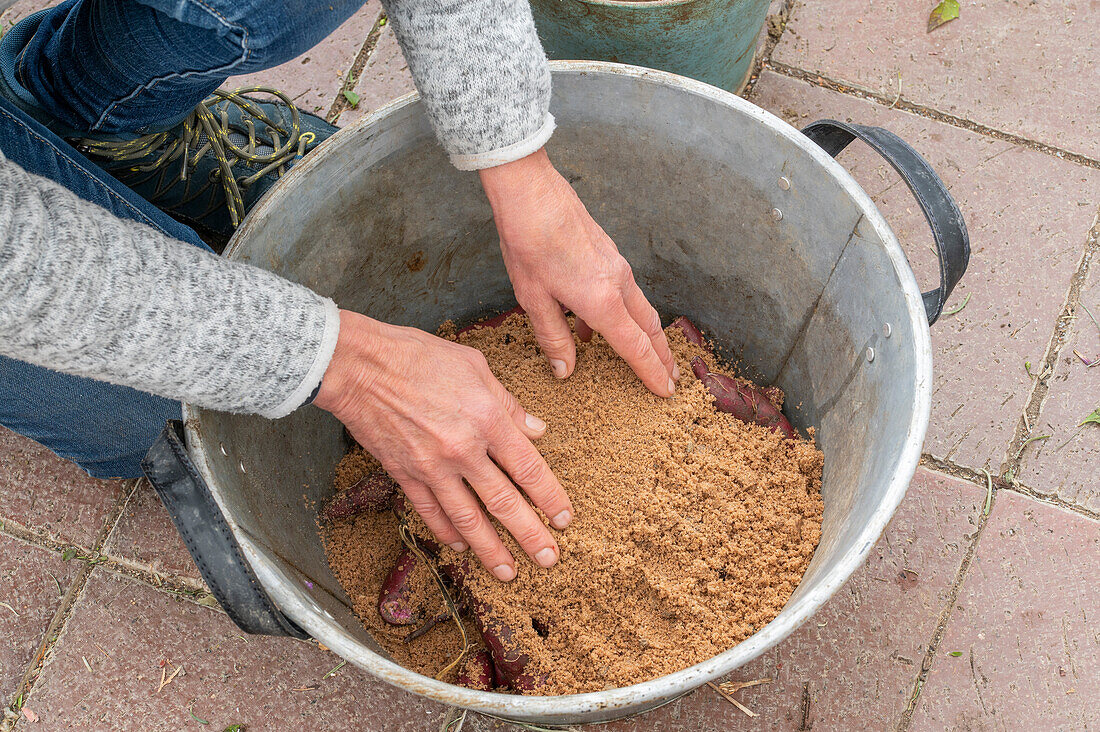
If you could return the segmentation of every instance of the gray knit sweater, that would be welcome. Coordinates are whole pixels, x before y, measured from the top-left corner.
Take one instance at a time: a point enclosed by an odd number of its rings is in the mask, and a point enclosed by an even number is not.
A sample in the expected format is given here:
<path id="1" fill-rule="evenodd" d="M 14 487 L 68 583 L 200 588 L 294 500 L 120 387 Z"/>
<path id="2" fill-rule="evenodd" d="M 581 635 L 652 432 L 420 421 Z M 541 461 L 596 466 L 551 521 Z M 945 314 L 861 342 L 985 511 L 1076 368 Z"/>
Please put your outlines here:
<path id="1" fill-rule="evenodd" d="M 48 180 L 32 175 L 0 156 L 0 354 L 63 372 L 130 386 L 159 395 L 215 409 L 282 417 L 301 405 L 320 382 L 335 347 L 339 325 L 337 305 L 301 286 L 259 269 L 227 261 L 170 238 L 148 226 L 119 219 Z M 470 170 L 511 162 L 539 149 L 551 135 L 554 123 L 548 112 L 550 76 L 526 0 L 385 0 L 385 6 L 440 141 L 458 168 Z"/>

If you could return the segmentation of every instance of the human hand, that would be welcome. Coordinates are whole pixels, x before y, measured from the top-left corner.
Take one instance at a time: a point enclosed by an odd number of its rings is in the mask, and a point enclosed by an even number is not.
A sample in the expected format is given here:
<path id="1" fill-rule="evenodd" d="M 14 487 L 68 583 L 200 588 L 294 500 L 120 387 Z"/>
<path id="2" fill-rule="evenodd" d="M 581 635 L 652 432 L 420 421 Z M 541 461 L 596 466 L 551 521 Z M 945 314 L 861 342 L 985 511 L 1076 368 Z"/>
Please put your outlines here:
<path id="1" fill-rule="evenodd" d="M 478 171 L 493 210 L 505 263 L 519 304 L 526 310 L 543 353 L 557 378 L 569 377 L 575 366 L 576 353 L 573 337 L 560 306 L 565 306 L 577 316 L 577 334 L 586 341 L 594 330 L 600 333 L 654 394 L 670 397 L 680 376 L 656 311 L 649 303 L 634 279 L 631 268 L 602 228 L 594 221 L 568 182 L 554 169 L 544 149 L 518 161 Z"/>
<path id="2" fill-rule="evenodd" d="M 458 552 L 470 547 L 495 576 L 507 582 L 516 576 L 515 562 L 477 501 L 478 497 L 536 563 L 546 568 L 558 562 L 560 551 L 551 533 L 517 487 L 562 530 L 572 518 L 572 507 L 567 495 L 531 441 L 545 433 L 546 424 L 526 412 L 493 375 L 480 351 L 414 329 L 388 325 L 349 311 L 341 311 L 338 342 L 313 404 L 335 415 L 366 450 L 379 460 L 438 539 Z"/>

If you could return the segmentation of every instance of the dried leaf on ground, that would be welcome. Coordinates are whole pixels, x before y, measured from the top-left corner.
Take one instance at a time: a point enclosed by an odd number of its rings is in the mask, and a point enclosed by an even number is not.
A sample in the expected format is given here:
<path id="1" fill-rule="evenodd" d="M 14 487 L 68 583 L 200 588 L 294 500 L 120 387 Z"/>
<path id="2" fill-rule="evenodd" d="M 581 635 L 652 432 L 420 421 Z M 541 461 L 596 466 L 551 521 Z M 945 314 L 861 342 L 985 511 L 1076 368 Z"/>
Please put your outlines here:
<path id="1" fill-rule="evenodd" d="M 946 23 L 959 17 L 960 13 L 960 6 L 958 0 L 942 0 L 932 11 L 929 17 L 927 31 L 930 32 Z"/>

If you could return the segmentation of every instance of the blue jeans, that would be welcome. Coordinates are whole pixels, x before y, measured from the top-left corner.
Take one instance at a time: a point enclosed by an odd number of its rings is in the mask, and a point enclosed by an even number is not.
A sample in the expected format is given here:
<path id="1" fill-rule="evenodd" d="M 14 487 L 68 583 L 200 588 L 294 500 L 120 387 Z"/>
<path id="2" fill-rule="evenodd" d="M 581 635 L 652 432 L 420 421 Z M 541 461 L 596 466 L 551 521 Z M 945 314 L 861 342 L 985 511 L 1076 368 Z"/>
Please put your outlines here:
<path id="1" fill-rule="evenodd" d="M 231 75 L 248 73 L 278 65 L 309 49 L 356 11 L 363 0 L 129 0 L 68 0 L 58 6 L 29 16 L 0 40 L 0 69 L 19 98 L 11 101 L 0 94 L 0 151 L 28 171 L 52 180 L 122 218 L 143 222 L 191 246 L 208 247 L 192 229 L 180 224 L 120 184 L 28 114 L 47 120 L 53 129 L 126 133 L 167 127 L 179 121 Z M 128 388 L 63 374 L 0 356 L 0 424 L 41 443 L 95 477 L 140 477 L 140 461 L 168 419 L 180 419 L 181 404 Z"/>

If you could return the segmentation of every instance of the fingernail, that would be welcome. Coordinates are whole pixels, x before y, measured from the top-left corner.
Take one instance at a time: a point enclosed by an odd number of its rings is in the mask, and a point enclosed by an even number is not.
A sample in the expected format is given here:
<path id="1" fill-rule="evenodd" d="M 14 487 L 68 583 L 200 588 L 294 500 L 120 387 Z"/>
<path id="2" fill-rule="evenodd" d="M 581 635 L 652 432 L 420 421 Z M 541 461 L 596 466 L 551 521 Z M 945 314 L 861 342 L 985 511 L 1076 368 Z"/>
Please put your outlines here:
<path id="1" fill-rule="evenodd" d="M 457 553 L 461 553 L 467 550 L 467 545 L 463 542 L 455 542 L 448 545 L 451 549 Z"/>
<path id="2" fill-rule="evenodd" d="M 668 388 L 670 395 L 675 393 L 676 388 L 674 383 L 672 379 L 671 378 L 668 382 Z"/>
<path id="3" fill-rule="evenodd" d="M 530 414 L 525 415 L 525 424 L 529 429 L 540 432 L 546 429 L 547 425 L 543 420 Z"/>
<path id="4" fill-rule="evenodd" d="M 534 558 L 539 565 L 545 568 L 553 566 L 557 560 L 556 554 L 552 548 L 548 547 L 539 551 Z"/>
<path id="5" fill-rule="evenodd" d="M 678 381 L 680 377 L 680 372 L 678 364 L 674 363 L 672 370 L 672 377 L 674 381 Z"/>
<path id="6" fill-rule="evenodd" d="M 500 580 L 505 582 L 510 581 L 516 576 L 516 570 L 511 566 L 506 564 L 502 564 L 492 568 L 492 573 Z"/>
<path id="7" fill-rule="evenodd" d="M 564 510 L 552 518 L 551 522 L 554 527 L 560 530 L 566 528 L 570 522 L 572 517 L 570 510 Z"/>
<path id="8" fill-rule="evenodd" d="M 567 370 L 565 362 L 558 359 L 548 359 L 554 375 L 558 378 L 565 378 Z"/>

